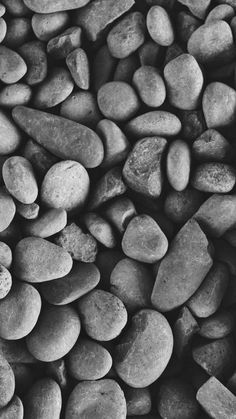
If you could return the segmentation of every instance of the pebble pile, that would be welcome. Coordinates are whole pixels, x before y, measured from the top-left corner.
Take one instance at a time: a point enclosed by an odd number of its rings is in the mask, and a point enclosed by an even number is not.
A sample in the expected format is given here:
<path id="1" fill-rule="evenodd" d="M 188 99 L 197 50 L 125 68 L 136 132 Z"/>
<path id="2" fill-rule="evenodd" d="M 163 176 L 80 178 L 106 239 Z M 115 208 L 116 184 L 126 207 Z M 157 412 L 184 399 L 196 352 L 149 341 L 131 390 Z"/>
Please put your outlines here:
<path id="1" fill-rule="evenodd" d="M 236 419 L 236 60 L 236 0 L 0 0 L 0 419 Z"/>

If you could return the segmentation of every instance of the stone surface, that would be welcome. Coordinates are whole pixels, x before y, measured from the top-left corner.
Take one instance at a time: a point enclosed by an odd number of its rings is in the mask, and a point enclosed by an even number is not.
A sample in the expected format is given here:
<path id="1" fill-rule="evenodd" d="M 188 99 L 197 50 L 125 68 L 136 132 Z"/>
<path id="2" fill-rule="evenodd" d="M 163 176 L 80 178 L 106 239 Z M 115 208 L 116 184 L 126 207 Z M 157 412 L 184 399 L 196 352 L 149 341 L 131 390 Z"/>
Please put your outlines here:
<path id="1" fill-rule="evenodd" d="M 203 95 L 202 106 L 204 115 L 206 122 L 208 128 L 217 128 L 231 126 L 235 122 L 236 102 L 236 91 L 231 87 L 221 82 L 211 82 L 206 88 Z"/>
<path id="2" fill-rule="evenodd" d="M 141 99 L 144 104 L 150 107 L 158 108 L 163 104 L 166 98 L 166 89 L 164 81 L 158 70 L 153 66 L 145 66 L 143 65 L 137 69 L 134 73 L 132 81 L 134 86 L 136 89 Z"/>
<path id="3" fill-rule="evenodd" d="M 198 166 L 195 170 L 192 176 L 191 182 L 193 187 L 203 192 L 210 193 L 227 193 L 231 191 L 234 187 L 236 181 L 236 177 L 234 167 L 223 163 L 203 163 Z"/>
<path id="4" fill-rule="evenodd" d="M 162 111 L 151 111 L 136 117 L 127 123 L 126 128 L 127 134 L 133 137 L 137 138 L 141 138 L 155 136 L 161 136 L 165 137 L 174 136 L 180 132 L 181 128 L 181 123 L 178 117 L 170 112 Z"/>
<path id="5" fill-rule="evenodd" d="M 166 47 L 170 45 L 174 42 L 174 29 L 170 18 L 167 12 L 163 7 L 159 6 L 154 6 L 149 9 L 147 16 L 146 23 L 148 31 L 152 39 L 158 44 L 162 46 Z"/>
<path id="6" fill-rule="evenodd" d="M 44 378 L 39 380 L 34 383 L 26 394 L 24 401 L 24 408 L 25 406 L 24 417 L 26 419 L 30 419 L 32 416 L 36 419 L 44 418 L 47 419 L 59 419 L 62 405 L 62 398 L 61 391 L 59 385 L 55 381 L 50 378 Z"/>

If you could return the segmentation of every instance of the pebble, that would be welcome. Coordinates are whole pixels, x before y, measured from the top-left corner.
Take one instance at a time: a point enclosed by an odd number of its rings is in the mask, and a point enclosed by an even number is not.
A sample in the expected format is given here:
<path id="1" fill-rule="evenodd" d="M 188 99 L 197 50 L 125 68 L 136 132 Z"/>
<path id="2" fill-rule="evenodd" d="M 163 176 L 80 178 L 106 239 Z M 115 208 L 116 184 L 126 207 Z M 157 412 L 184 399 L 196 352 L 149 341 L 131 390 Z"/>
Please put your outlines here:
<path id="1" fill-rule="evenodd" d="M 25 80 L 29 86 L 34 86 L 39 84 L 44 81 L 47 75 L 48 67 L 47 57 L 46 53 L 46 49 L 44 43 L 38 40 L 34 41 L 30 41 L 20 46 L 19 52 L 25 61 L 27 65 L 27 71 L 25 75 Z"/>
<path id="2" fill-rule="evenodd" d="M 143 15 L 139 12 L 134 12 L 128 14 L 117 24 L 112 28 L 108 35 L 107 40 L 107 44 L 111 55 L 118 59 L 122 59 L 127 57 L 134 52 L 144 43 L 145 37 L 145 21 Z"/>
<path id="3" fill-rule="evenodd" d="M 87 168 L 95 167 L 101 164 L 104 156 L 104 152 L 102 142 L 95 132 L 85 126 L 65 118 L 33 109 L 21 106 L 19 106 L 13 109 L 13 118 L 17 124 L 22 129 L 38 143 L 43 146 L 49 151 L 59 157 L 65 159 L 72 159 L 81 163 Z M 53 132 L 53 137 L 51 134 Z"/>
<path id="4" fill-rule="evenodd" d="M 133 203 L 130 199 L 125 197 L 123 199 L 122 197 L 114 200 L 110 203 L 108 203 L 107 208 L 106 206 L 105 213 L 106 217 L 114 226 L 119 232 L 119 233 L 123 234 L 130 220 L 136 215 L 137 215 L 135 207 Z"/>
<path id="5" fill-rule="evenodd" d="M 217 163 L 203 163 L 196 168 L 193 174 L 191 182 L 193 187 L 201 191 L 209 193 L 228 193 L 234 188 L 236 180 L 234 168 L 232 166 L 222 163 L 215 162 Z"/>
<path id="6" fill-rule="evenodd" d="M 216 261 L 212 268 L 205 278 L 201 285 L 188 301 L 187 304 L 189 308 L 195 316 L 202 318 L 206 318 L 215 313 L 218 309 L 220 305 L 227 288 L 229 280 L 229 273 L 226 265 Z"/>
<path id="7" fill-rule="evenodd" d="M 92 212 L 89 212 L 84 215 L 83 220 L 87 229 L 94 238 L 103 245 L 108 248 L 113 248 L 115 247 L 117 243 L 114 231 L 112 227 L 106 219 L 97 214 Z"/>
<path id="8" fill-rule="evenodd" d="M 164 205 L 164 209 L 165 213 L 169 219 L 178 224 L 183 224 L 189 220 L 197 211 L 201 205 L 204 199 L 204 195 L 203 193 L 192 188 L 189 187 L 184 190 L 179 192 L 174 190 L 169 191 L 166 198 Z"/>
<path id="9" fill-rule="evenodd" d="M 233 314 L 228 311 L 222 310 L 220 312 L 220 310 L 205 319 L 202 320 L 200 324 L 200 328 L 199 333 L 202 337 L 209 339 L 219 339 L 224 338 L 224 337 L 229 335 L 233 330 L 235 326 L 235 320 Z"/>
<path id="10" fill-rule="evenodd" d="M 207 16 L 206 23 L 217 20 L 221 20 L 230 21 L 235 15 L 235 13 L 233 7 L 227 4 L 222 4 L 224 5 L 219 5 L 215 7 L 211 10 Z"/>
<path id="11" fill-rule="evenodd" d="M 9 195 L 5 189 L 6 188 L 0 188 L 0 232 L 4 231 L 7 227 L 11 225 L 11 223 L 14 218 L 16 210 L 16 207 L 11 195 Z"/>
<path id="12" fill-rule="evenodd" d="M 21 134 L 20 132 L 12 120 L 7 114 L 0 110 L 0 155 L 7 155 L 14 152 L 20 145 L 21 143 Z"/>
<path id="13" fill-rule="evenodd" d="M 15 395 L 12 399 L 9 404 L 0 410 L 0 419 L 12 419 L 10 418 L 19 419 L 23 419 L 24 415 L 24 409 L 23 404 L 21 400 L 18 396 Z"/>
<path id="14" fill-rule="evenodd" d="M 59 12 L 43 14 L 39 14 L 37 13 L 33 14 L 31 22 L 32 28 L 35 35 L 40 41 L 48 41 L 62 32 L 66 28 L 69 23 L 69 17 L 68 13 L 64 11 Z"/>
<path id="15" fill-rule="evenodd" d="M 82 209 L 88 197 L 90 182 L 89 176 L 85 168 L 78 162 L 70 160 L 64 160 L 66 161 L 59 162 L 52 166 L 46 174 L 41 185 L 41 200 L 44 205 L 51 208 L 62 208 L 68 211 L 77 211 Z"/>
<path id="16" fill-rule="evenodd" d="M 29 220 L 33 220 L 37 218 L 39 213 L 40 208 L 38 204 L 34 202 L 35 203 L 29 204 L 17 203 L 16 208 L 17 213 L 21 215 L 24 219 Z"/>
<path id="17" fill-rule="evenodd" d="M 127 155 L 130 148 L 129 142 L 127 138 L 123 132 L 116 123 L 108 119 L 101 119 L 96 127 L 96 131 L 102 140 L 104 147 L 104 158 L 102 163 L 102 167 L 107 168 L 113 167 L 125 159 Z"/>
<path id="18" fill-rule="evenodd" d="M 197 160 L 204 161 L 213 161 L 228 162 L 232 160 L 232 156 L 234 155 L 234 151 L 231 145 L 225 137 L 219 132 L 212 128 L 203 132 L 194 142 L 192 146 L 192 152 L 194 156 Z"/>
<path id="19" fill-rule="evenodd" d="M 21 56 L 18 53 L 7 47 L 2 45 L 0 45 L 0 79 L 3 83 L 8 84 L 12 84 L 18 82 L 25 75 L 27 71 L 27 67 L 25 62 Z"/>
<path id="20" fill-rule="evenodd" d="M 36 361 L 36 360 L 29 352 L 27 348 L 25 340 L 22 339 L 17 341 L 17 345 L 16 345 L 14 340 L 8 340 L 1 338 L 0 339 L 0 356 L 4 357 L 7 361 L 13 365 L 13 363 L 20 365 L 20 363 L 26 365 L 28 364 L 32 366 Z"/>
<path id="21" fill-rule="evenodd" d="M 12 108 L 19 105 L 27 105 L 30 101 L 32 97 L 32 91 L 30 87 L 26 84 L 22 83 L 15 83 L 17 84 L 12 84 L 8 86 L 3 87 L 0 92 L 0 106 L 2 106 L 6 108 Z"/>
<path id="22" fill-rule="evenodd" d="M 9 20 L 7 26 L 7 30 L 6 35 L 4 39 L 4 43 L 7 47 L 11 48 L 16 49 L 23 44 L 29 39 L 32 37 L 32 33 L 31 22 L 29 18 L 25 17 L 16 17 Z"/>
<path id="23" fill-rule="evenodd" d="M 92 417 L 96 417 L 96 419 L 118 419 L 125 419 L 127 411 L 125 398 L 122 390 L 118 383 L 111 379 L 102 379 L 104 380 L 94 381 L 92 380 L 87 382 L 85 381 L 78 383 L 70 395 L 66 407 L 65 419 L 72 419 L 76 417 L 83 416 L 86 418 Z"/>
<path id="24" fill-rule="evenodd" d="M 0 264 L 0 299 L 1 299 L 5 298 L 10 291 L 12 284 L 12 278 L 11 274 L 7 268 L 4 265 Z"/>
<path id="25" fill-rule="evenodd" d="M 2 2 L 5 6 L 6 7 L 6 11 L 9 12 L 10 15 L 17 16 L 23 16 L 28 14 L 29 13 L 29 9 L 28 9 L 23 1 L 24 0 L 2 0 Z"/>
<path id="26" fill-rule="evenodd" d="M 154 283 L 154 279 L 151 273 L 148 268 L 144 265 L 134 260 L 128 258 L 124 258 L 119 261 L 115 266 L 111 273 L 110 278 L 110 291 L 120 299 L 124 303 L 126 308 L 129 313 L 134 312 L 143 308 L 150 307 L 151 303 L 151 295 Z"/>
<path id="27" fill-rule="evenodd" d="M 37 237 L 27 237 L 18 242 L 14 252 L 14 269 L 18 278 L 24 281 L 35 283 L 36 282 L 42 282 L 60 278 L 68 274 L 72 267 L 72 258 L 64 249 L 44 239 Z"/>
<path id="28" fill-rule="evenodd" d="M 9 340 L 16 340 L 21 339 L 29 334 L 36 324 L 41 310 L 41 298 L 39 293 L 32 285 L 14 280 L 11 290 L 5 298 L 0 301 L 0 315 L 1 319 L 0 330 L 0 337 Z"/>
<path id="29" fill-rule="evenodd" d="M 138 416 L 142 416 L 147 414 L 150 413 L 151 409 L 151 396 L 149 388 L 137 388 L 127 387 L 125 394 L 127 405 L 127 413 L 128 417 L 137 415 Z"/>
<path id="30" fill-rule="evenodd" d="M 171 243 L 170 249 L 165 258 L 161 262 L 152 294 L 152 305 L 158 310 L 164 312 L 172 310 L 186 302 L 200 286 L 213 263 L 211 255 L 211 251 L 208 240 L 198 223 L 191 218 L 179 231 Z"/>
<path id="31" fill-rule="evenodd" d="M 93 210 L 99 207 L 103 204 L 115 197 L 122 195 L 126 192 L 127 187 L 123 181 L 120 167 L 113 167 L 101 177 L 95 185 L 93 191 L 92 197 L 89 202 L 89 210 Z"/>
<path id="32" fill-rule="evenodd" d="M 223 83 L 219 82 L 213 82 L 208 85 L 205 90 L 203 95 L 202 106 L 204 115 L 206 122 L 208 128 L 216 128 L 214 129 L 230 126 L 235 123 L 236 101 L 236 91 L 231 87 Z"/>
<path id="33" fill-rule="evenodd" d="M 23 155 L 26 159 L 30 161 L 33 166 L 35 171 L 40 178 L 45 176 L 48 171 L 54 164 L 58 162 L 59 159 L 54 155 L 52 154 L 43 147 L 31 139 L 29 139 L 25 144 L 23 151 Z"/>
<path id="34" fill-rule="evenodd" d="M 231 230 L 236 224 L 236 195 L 226 195 L 214 194 L 207 199 L 200 207 L 194 216 L 195 219 L 197 220 L 207 233 L 214 237 L 221 237 L 227 230 Z"/>
<path id="35" fill-rule="evenodd" d="M 134 73 L 132 82 L 138 93 L 141 99 L 144 104 L 150 107 L 158 108 L 164 103 L 166 96 L 166 89 L 165 84 L 162 77 L 159 72 L 155 67 L 143 65 L 137 69 Z"/>
<path id="36" fill-rule="evenodd" d="M 221 20 L 217 20 L 205 24 L 196 29 L 191 36 L 188 42 L 187 49 L 189 53 L 195 57 L 199 64 L 211 65 L 212 66 L 217 65 L 231 61 L 234 57 L 233 44 L 233 35 L 230 27 L 227 22 Z"/>
<path id="37" fill-rule="evenodd" d="M 223 381 L 230 373 L 235 367 L 235 360 L 234 358 L 235 346 L 234 342 L 231 337 L 225 337 L 225 338 L 209 341 L 204 342 L 193 348 L 192 353 L 193 358 L 195 362 L 203 368 L 209 375 L 214 376 L 219 379 Z"/>
<path id="38" fill-rule="evenodd" d="M 37 89 L 35 93 L 33 102 L 35 107 L 39 109 L 45 109 L 54 107 L 63 102 L 71 93 L 74 87 L 74 83 L 71 77 L 69 71 L 61 67 L 57 67 L 48 75 L 47 79 L 40 84 Z"/>
<path id="39" fill-rule="evenodd" d="M 189 8 L 189 9 L 192 14 L 200 19 L 205 19 L 210 6 L 211 0 L 198 0 L 197 4 L 194 0 L 178 0 L 178 2 Z"/>
<path id="40" fill-rule="evenodd" d="M 1 2 L 0 7 L 0 17 L 2 17 L 6 12 L 6 8 Z"/>
<path id="41" fill-rule="evenodd" d="M 197 400 L 207 413 L 214 419 L 233 419 L 235 414 L 236 404 L 236 398 L 218 379 L 214 377 L 210 377 L 200 388 L 197 393 Z"/>
<path id="42" fill-rule="evenodd" d="M 50 39 L 47 45 L 47 53 L 56 59 L 65 59 L 69 53 L 70 53 L 75 49 L 80 47 L 81 45 L 81 39 L 82 33 L 81 28 L 74 26 L 69 28 L 62 33 L 55 37 Z"/>
<path id="43" fill-rule="evenodd" d="M 185 190 L 189 182 L 191 161 L 191 156 L 190 149 L 187 143 L 182 140 L 175 140 L 170 144 L 167 156 L 167 177 L 169 182 L 173 189 L 179 192 Z"/>
<path id="44" fill-rule="evenodd" d="M 93 42 L 99 40 L 103 34 L 106 28 L 111 24 L 117 19 L 129 10 L 134 4 L 134 0 L 96 0 L 91 2 L 85 7 L 77 12 L 76 11 L 76 16 L 75 21 L 78 26 L 82 27 L 88 39 Z"/>
<path id="45" fill-rule="evenodd" d="M 115 346 L 114 365 L 116 371 L 119 377 L 127 384 L 135 388 L 141 388 L 146 387 L 158 379 L 166 367 L 170 359 L 173 348 L 173 337 L 171 329 L 167 320 L 163 315 L 154 310 L 144 309 L 135 314 L 132 318 L 131 323 L 125 334 Z M 148 341 L 148 349 L 149 357 L 146 356 L 147 346 Z"/>
<path id="46" fill-rule="evenodd" d="M 161 136 L 165 137 L 174 136 L 180 132 L 181 128 L 181 123 L 178 117 L 170 112 L 164 111 L 151 111 L 136 117 L 136 118 L 130 120 L 126 125 L 126 131 L 130 136 L 138 138 L 142 138 L 150 136 Z"/>
<path id="47" fill-rule="evenodd" d="M 15 380 L 13 371 L 6 359 L 1 356 L 0 359 L 0 408 L 4 407 L 9 403 L 12 398 L 14 394 L 15 386 Z"/>
<path id="48" fill-rule="evenodd" d="M 63 357 L 70 351 L 79 337 L 81 325 L 80 324 L 80 320 L 75 310 L 70 306 L 66 305 L 58 307 L 49 305 L 43 308 L 38 321 L 35 327 L 31 333 L 27 338 L 27 347 L 31 354 L 37 359 L 44 362 L 49 362 L 54 361 Z"/>
<path id="49" fill-rule="evenodd" d="M 197 61 L 192 55 L 188 54 L 181 54 L 176 58 L 172 60 L 165 66 L 164 71 L 164 76 L 167 88 L 167 94 L 170 104 L 174 106 L 179 109 L 188 110 L 193 110 L 197 109 L 200 103 L 201 96 L 204 80 L 201 68 L 199 66 Z"/>
<path id="50" fill-rule="evenodd" d="M 77 304 L 81 319 L 82 325 L 88 336 L 98 341 L 109 341 L 117 337 L 121 333 L 127 322 L 127 312 L 123 303 L 119 298 L 107 291 L 96 289 L 79 299 Z"/>
<path id="51" fill-rule="evenodd" d="M 92 263 L 74 263 L 72 269 L 69 273 L 62 278 L 52 281 L 41 284 L 40 290 L 44 296 L 45 300 L 54 305 L 63 305 L 68 304 L 80 298 L 89 292 L 97 286 L 99 282 L 100 278 L 100 273 L 96 265 Z"/>
<path id="52" fill-rule="evenodd" d="M 7 26 L 5 21 L 1 16 L 0 19 L 0 43 L 3 42 L 4 39 L 6 35 L 7 31 Z"/>
<path id="53" fill-rule="evenodd" d="M 19 201 L 24 204 L 29 204 L 33 203 L 36 199 L 38 195 L 38 188 L 37 181 L 34 174 L 32 165 L 28 160 L 21 156 L 12 156 L 7 159 L 3 165 L 2 172 L 3 179 L 6 187 L 10 194 Z"/>
<path id="54" fill-rule="evenodd" d="M 12 253 L 11 249 L 6 243 L 2 242 L 0 242 L 0 264 L 4 266 L 4 267 L 8 269 L 11 267 L 12 261 Z"/>
<path id="55" fill-rule="evenodd" d="M 67 214 L 65 210 L 61 208 L 52 209 L 47 211 L 35 220 L 29 221 L 24 224 L 24 230 L 27 236 L 33 236 L 37 237 L 46 238 L 51 236 L 59 232 L 66 226 L 67 222 Z"/>
<path id="56" fill-rule="evenodd" d="M 100 114 L 96 100 L 95 95 L 90 92 L 81 90 L 77 92 L 73 93 L 61 104 L 60 113 L 61 117 L 67 118 L 80 123 L 94 129 L 99 122 L 100 118 Z"/>
<path id="57" fill-rule="evenodd" d="M 154 6 L 149 9 L 146 20 L 147 29 L 152 39 L 158 44 L 162 46 L 166 47 L 170 45 L 174 42 L 175 35 L 174 34 L 174 29 L 170 18 L 167 12 L 163 7 L 159 6 Z"/>
<path id="58" fill-rule="evenodd" d="M 81 48 L 76 48 L 78 49 L 75 49 L 67 55 L 66 59 L 66 63 L 68 68 L 75 83 L 80 89 L 87 90 L 89 89 L 90 81 L 90 74 L 89 63 L 87 55 L 85 51 Z"/>
<path id="59" fill-rule="evenodd" d="M 65 251 L 69 253 L 73 259 L 79 261 L 87 263 L 95 261 L 97 252 L 97 242 L 93 236 L 88 233 L 84 233 L 82 229 L 78 225 L 74 223 L 70 223 L 59 233 L 55 240 L 56 244 L 62 247 Z"/>
<path id="60" fill-rule="evenodd" d="M 33 417 L 36 419 L 59 419 L 62 405 L 62 399 L 61 390 L 59 386 L 55 381 L 50 378 L 44 378 L 35 382 L 34 383 L 26 394 L 24 400 L 24 408 L 25 406 L 24 417 L 26 419 L 30 419 Z"/>
<path id="61" fill-rule="evenodd" d="M 163 183 L 163 175 L 162 166 L 167 145 L 166 139 L 161 137 L 148 137 L 137 141 L 127 158 L 123 170 L 123 176 L 126 183 L 131 189 L 144 195 L 151 198 L 157 198 L 161 195 Z"/>
<path id="62" fill-rule="evenodd" d="M 112 358 L 109 352 L 103 346 L 92 340 L 85 338 L 79 338 L 79 339 L 68 356 L 68 367 L 70 375 L 79 381 L 88 380 L 97 380 L 102 378 L 107 375 L 112 365 Z"/>
<path id="63" fill-rule="evenodd" d="M 187 111 L 181 110 L 180 113 L 181 120 L 182 126 L 182 132 L 181 132 L 183 139 L 187 140 L 192 142 L 203 133 L 206 129 L 206 125 L 204 117 L 202 110 L 198 111 Z"/>
<path id="64" fill-rule="evenodd" d="M 134 90 L 128 83 L 122 82 L 117 82 L 113 81 L 105 84 L 99 89 L 97 97 L 98 105 L 101 112 L 107 119 L 110 119 L 118 122 L 125 121 L 131 118 L 138 112 L 140 105 L 139 100 Z"/>
<path id="65" fill-rule="evenodd" d="M 181 41 L 186 45 L 189 39 L 194 31 L 201 26 L 201 21 L 188 12 L 184 11 L 180 11 L 177 16 L 176 26 L 176 31 L 178 34 L 180 41 Z"/>
<path id="66" fill-rule="evenodd" d="M 125 255 L 141 262 L 148 263 L 154 263 L 163 258 L 167 251 L 168 247 L 168 241 L 165 235 L 159 226 L 151 216 L 145 214 L 135 216 L 129 223 L 124 234 L 122 241 L 122 248 Z"/>
<path id="67" fill-rule="evenodd" d="M 189 385 L 189 383 L 179 378 L 167 378 L 160 386 L 159 390 L 157 394 L 157 409 L 162 418 L 169 419 L 197 419 L 200 412 L 199 406 L 195 398 L 195 392 L 193 387 Z"/>
<path id="68" fill-rule="evenodd" d="M 174 340 L 175 344 L 174 349 L 179 359 L 180 358 L 185 356 L 192 342 L 194 335 L 199 331 L 199 327 L 197 321 L 193 316 L 188 308 L 185 305 L 180 311 L 177 319 L 175 323 L 173 328 Z"/>

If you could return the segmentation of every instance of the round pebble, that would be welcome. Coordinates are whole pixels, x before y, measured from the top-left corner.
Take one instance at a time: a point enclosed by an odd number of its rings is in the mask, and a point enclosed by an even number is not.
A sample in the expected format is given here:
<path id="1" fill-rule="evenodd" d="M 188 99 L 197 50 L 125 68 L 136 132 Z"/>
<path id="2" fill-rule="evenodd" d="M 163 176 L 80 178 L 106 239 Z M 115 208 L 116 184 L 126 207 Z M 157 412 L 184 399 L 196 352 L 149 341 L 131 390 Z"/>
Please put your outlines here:
<path id="1" fill-rule="evenodd" d="M 88 126 L 92 128 L 96 126 L 100 118 L 100 114 L 96 100 L 95 95 L 90 92 L 86 91 L 80 91 L 73 93 L 61 104 L 60 115 L 64 117 Z"/>
<path id="2" fill-rule="evenodd" d="M 38 321 L 34 329 L 27 338 L 27 346 L 31 354 L 37 359 L 44 362 L 49 362 L 54 361 L 63 357 L 71 350 L 77 340 L 80 333 L 80 320 L 76 312 L 72 307 L 66 305 L 61 307 L 49 306 L 44 306 L 41 313 Z"/>
<path id="3" fill-rule="evenodd" d="M 97 99 L 99 108 L 103 115 L 107 118 L 116 121 L 125 121 L 131 118 L 138 112 L 140 105 L 139 100 L 134 90 L 128 83 L 122 82 L 110 82 L 105 84 L 99 89 Z"/>
<path id="4" fill-rule="evenodd" d="M 167 160 L 167 177 L 170 184 L 176 191 L 183 191 L 187 187 L 189 180 L 190 175 L 191 155 L 189 147 L 185 141 L 181 140 L 176 140 L 171 143 L 168 151 Z"/>
<path id="5" fill-rule="evenodd" d="M 80 210 L 84 205 L 88 195 L 90 182 L 88 174 L 85 168 L 80 163 L 69 160 L 57 163 L 51 167 L 44 178 L 41 188 L 41 197 L 42 201 L 47 207 L 56 208 L 62 208 L 68 211 L 76 210 Z"/>
<path id="6" fill-rule="evenodd" d="M 146 22 L 148 31 L 152 39 L 158 44 L 162 46 L 166 47 L 170 45 L 174 42 L 174 30 L 169 16 L 167 12 L 163 7 L 159 6 L 154 6 L 149 9 L 147 16 Z"/>
<path id="7" fill-rule="evenodd" d="M 166 89 L 164 81 L 159 72 L 155 67 L 149 66 L 145 66 L 143 65 L 135 71 L 132 82 L 138 93 L 143 103 L 150 107 L 156 108 L 161 106 L 164 102 L 166 97 Z"/>
<path id="8" fill-rule="evenodd" d="M 108 341 L 114 339 L 121 333 L 127 322 L 127 312 L 124 305 L 120 299 L 109 292 L 98 289 L 92 291 L 78 301 L 78 307 L 81 318 L 82 325 L 86 331 L 87 335 L 92 338 L 99 341 Z"/>

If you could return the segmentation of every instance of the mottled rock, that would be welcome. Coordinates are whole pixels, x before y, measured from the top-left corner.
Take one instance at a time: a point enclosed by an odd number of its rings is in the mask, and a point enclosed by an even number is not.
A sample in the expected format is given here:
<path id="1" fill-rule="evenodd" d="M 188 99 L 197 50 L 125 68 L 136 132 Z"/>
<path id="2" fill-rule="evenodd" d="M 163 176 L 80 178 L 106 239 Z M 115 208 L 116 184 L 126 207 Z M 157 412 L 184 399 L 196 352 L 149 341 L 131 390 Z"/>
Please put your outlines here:
<path id="1" fill-rule="evenodd" d="M 131 136 L 137 138 L 142 138 L 150 136 L 162 136 L 167 137 L 171 136 L 176 135 L 180 132 L 181 128 L 181 123 L 178 117 L 170 112 L 162 111 L 151 111 L 136 117 L 127 123 L 126 128 L 126 132 Z"/>
<path id="2" fill-rule="evenodd" d="M 198 166 L 195 170 L 193 174 L 191 182 L 193 187 L 201 191 L 209 193 L 227 193 L 231 191 L 234 187 L 236 180 L 235 170 L 232 166 L 222 163 L 215 162 L 217 163 L 204 163 Z"/>
<path id="3" fill-rule="evenodd" d="M 211 82 L 206 88 L 203 95 L 202 106 L 204 115 L 206 122 L 208 128 L 217 128 L 230 126 L 235 123 L 236 103 L 236 91 L 231 87 L 223 83 L 219 82 Z"/>

